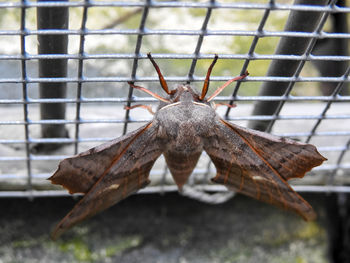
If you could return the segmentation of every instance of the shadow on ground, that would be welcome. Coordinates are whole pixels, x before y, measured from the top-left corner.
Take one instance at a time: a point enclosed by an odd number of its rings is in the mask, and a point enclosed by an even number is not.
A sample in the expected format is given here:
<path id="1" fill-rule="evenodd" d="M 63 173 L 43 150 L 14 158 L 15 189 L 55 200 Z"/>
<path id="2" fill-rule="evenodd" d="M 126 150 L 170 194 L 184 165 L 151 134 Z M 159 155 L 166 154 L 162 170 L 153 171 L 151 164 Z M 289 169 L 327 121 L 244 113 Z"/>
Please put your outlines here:
<path id="1" fill-rule="evenodd" d="M 49 231 L 77 202 L 71 198 L 38 198 L 31 202 L 26 199 L 0 199 L 1 210 L 0 225 L 0 262 L 153 262 L 170 263 L 179 262 L 269 262 L 318 263 L 327 262 L 326 255 L 327 246 L 323 207 L 324 195 L 303 195 L 315 208 L 319 216 L 316 222 L 307 223 L 295 215 L 244 197 L 239 195 L 223 205 L 207 205 L 172 193 L 164 195 L 134 195 L 108 210 L 73 228 L 55 242 L 49 239 Z"/>

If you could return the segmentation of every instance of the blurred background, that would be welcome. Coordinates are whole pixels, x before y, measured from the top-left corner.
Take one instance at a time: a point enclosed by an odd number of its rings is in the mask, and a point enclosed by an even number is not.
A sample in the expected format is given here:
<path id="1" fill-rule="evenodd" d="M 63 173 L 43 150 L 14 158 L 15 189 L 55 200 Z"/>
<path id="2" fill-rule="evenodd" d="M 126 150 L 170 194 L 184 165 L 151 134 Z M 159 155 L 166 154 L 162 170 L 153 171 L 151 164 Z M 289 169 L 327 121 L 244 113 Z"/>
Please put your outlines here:
<path id="1" fill-rule="evenodd" d="M 347 1 L 310 0 L 184 1 L 4 1 L 0 1 L 0 191 L 1 202 L 0 262 L 281 262 L 350 262 L 349 177 L 350 163 L 349 50 L 348 43 L 349 9 Z M 316 145 L 328 161 L 292 184 L 316 209 L 319 217 L 315 222 L 307 223 L 292 214 L 229 192 L 223 187 L 209 183 L 216 172 L 207 155 L 203 154 L 182 195 L 178 194 L 163 158 L 159 158 L 151 171 L 149 187 L 92 219 L 74 228 L 55 243 L 49 239 L 49 231 L 73 206 L 80 197 L 72 197 L 62 188 L 51 185 L 47 179 L 55 170 L 60 160 L 132 131 L 153 118 L 145 109 L 124 110 L 124 106 L 147 104 L 156 109 L 158 102 L 147 94 L 130 88 L 127 82 L 132 81 L 164 97 L 155 71 L 147 56 L 148 51 L 152 53 L 170 87 L 187 82 L 200 91 L 208 68 L 215 54 L 220 56 L 213 70 L 209 94 L 226 81 L 248 70 L 250 74 L 246 81 L 231 84 L 216 98 L 216 102 L 235 103 L 237 108 L 218 107 L 220 117 L 237 124 Z"/>

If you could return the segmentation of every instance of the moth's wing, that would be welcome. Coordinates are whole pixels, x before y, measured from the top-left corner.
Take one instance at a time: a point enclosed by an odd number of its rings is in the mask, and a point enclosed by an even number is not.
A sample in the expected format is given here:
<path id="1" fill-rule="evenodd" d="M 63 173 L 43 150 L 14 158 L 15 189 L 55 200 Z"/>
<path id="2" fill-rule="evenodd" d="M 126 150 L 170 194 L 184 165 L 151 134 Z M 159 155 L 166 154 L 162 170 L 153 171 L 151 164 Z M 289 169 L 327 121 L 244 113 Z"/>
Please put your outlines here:
<path id="1" fill-rule="evenodd" d="M 72 192 L 84 192 L 86 194 L 62 220 L 56 227 L 52 234 L 52 239 L 56 238 L 65 231 L 77 223 L 98 213 L 106 209 L 115 204 L 129 195 L 146 186 L 149 182 L 148 177 L 153 164 L 162 152 L 162 146 L 157 140 L 157 126 L 151 122 L 134 132 L 114 141 L 92 149 L 75 157 L 62 161 L 57 172 L 50 178 L 53 182 L 61 184 L 67 188 Z M 79 182 L 84 186 L 79 187 Z"/>
<path id="2" fill-rule="evenodd" d="M 123 136 L 110 141 L 90 149 L 75 156 L 67 158 L 60 162 L 57 170 L 49 179 L 51 183 L 61 185 L 67 189 L 71 193 L 87 193 L 114 161 L 120 157 L 125 149 L 132 143 L 134 139 L 143 133 L 148 128 L 149 124 L 146 124 L 138 129 Z"/>
<path id="3" fill-rule="evenodd" d="M 311 206 L 299 195 L 293 190 L 287 182 L 287 180 L 295 177 L 303 177 L 306 172 L 319 165 L 326 159 L 319 154 L 315 146 L 308 144 L 301 143 L 245 128 L 229 123 L 223 120 L 219 120 L 215 127 L 214 136 L 209 139 L 205 140 L 204 148 L 213 162 L 217 170 L 217 176 L 211 180 L 217 183 L 222 184 L 233 190 L 265 202 L 267 202 L 286 209 L 292 210 L 300 215 L 306 220 L 310 220 L 315 219 L 316 215 Z"/>

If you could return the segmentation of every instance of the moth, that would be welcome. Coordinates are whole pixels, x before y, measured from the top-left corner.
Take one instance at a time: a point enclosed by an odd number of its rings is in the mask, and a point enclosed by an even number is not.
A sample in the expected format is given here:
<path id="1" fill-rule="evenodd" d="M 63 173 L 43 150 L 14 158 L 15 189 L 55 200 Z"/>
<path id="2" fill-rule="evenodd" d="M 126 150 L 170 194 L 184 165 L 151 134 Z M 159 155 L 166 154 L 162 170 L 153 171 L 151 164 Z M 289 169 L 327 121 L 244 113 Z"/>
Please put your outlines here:
<path id="1" fill-rule="evenodd" d="M 62 185 L 71 193 L 84 193 L 83 197 L 74 207 L 58 224 L 52 233 L 54 239 L 74 225 L 110 207 L 150 183 L 149 177 L 150 169 L 162 153 L 175 182 L 180 190 L 189 178 L 203 150 L 207 153 L 216 168 L 217 173 L 212 182 L 223 185 L 234 191 L 297 213 L 306 220 L 313 220 L 316 216 L 314 210 L 300 195 L 295 192 L 286 181 L 292 178 L 301 178 L 314 167 L 320 165 L 326 160 L 317 150 L 315 146 L 241 127 L 220 118 L 215 110 L 216 106 L 212 101 L 221 91 L 234 81 L 243 80 L 248 73 L 229 80 L 206 99 L 211 72 L 218 58 L 217 54 L 208 70 L 200 95 L 188 84 L 178 85 L 176 89 L 170 90 L 158 66 L 149 52 L 148 57 L 157 72 L 162 89 L 166 92 L 167 97 L 162 97 L 145 88 L 129 83 L 131 87 L 148 93 L 160 101 L 159 105 L 152 121 L 132 132 L 60 162 L 58 169 L 49 179 L 54 184 Z M 134 105 L 133 108 L 145 105 Z"/>

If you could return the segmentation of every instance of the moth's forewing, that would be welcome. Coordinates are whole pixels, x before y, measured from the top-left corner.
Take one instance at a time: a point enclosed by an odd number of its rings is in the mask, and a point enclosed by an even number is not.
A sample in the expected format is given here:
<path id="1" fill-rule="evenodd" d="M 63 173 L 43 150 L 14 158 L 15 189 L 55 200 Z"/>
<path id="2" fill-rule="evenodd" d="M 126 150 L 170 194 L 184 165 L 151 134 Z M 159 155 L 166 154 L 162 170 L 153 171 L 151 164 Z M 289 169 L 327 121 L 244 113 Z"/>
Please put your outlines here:
<path id="1" fill-rule="evenodd" d="M 61 161 L 56 172 L 50 177 L 51 183 L 61 185 L 70 191 L 70 193 L 87 193 L 91 188 L 99 179 L 123 153 L 130 143 L 147 129 L 149 124 L 146 124 L 138 129 L 118 138 L 90 149 L 75 156 L 65 159 Z"/>
<path id="2" fill-rule="evenodd" d="M 289 185 L 286 180 L 295 177 L 303 177 L 305 173 L 314 167 L 320 164 L 326 159 L 319 154 L 314 146 L 280 138 L 227 123 L 226 121 L 220 120 L 215 126 L 216 136 L 207 141 L 204 147 L 206 151 L 212 160 L 217 170 L 217 176 L 211 180 L 217 183 L 225 185 L 231 189 L 259 200 L 273 204 L 282 208 L 292 210 L 300 215 L 307 220 L 315 219 L 316 215 L 311 206 L 298 194 Z"/>
<path id="3" fill-rule="evenodd" d="M 269 164 L 285 179 L 288 180 L 292 178 L 302 178 L 305 174 L 313 168 L 322 164 L 327 159 L 320 154 L 314 145 L 298 142 L 287 138 L 275 136 L 267 133 L 254 130 L 238 126 L 227 122 L 223 120 L 220 121 L 236 133 L 252 147 L 261 158 L 268 160 Z"/>
<path id="4" fill-rule="evenodd" d="M 99 178 L 90 188 L 85 195 L 75 206 L 62 220 L 56 227 L 52 234 L 54 239 L 74 225 L 106 209 L 115 204 L 129 195 L 146 186 L 149 182 L 148 177 L 153 164 L 162 152 L 162 145 L 158 143 L 156 136 L 158 127 L 152 123 L 148 123 L 136 132 L 129 134 L 115 144 L 110 144 L 110 148 L 123 148 L 117 151 L 119 154 L 110 158 L 108 164 L 103 164 L 103 169 Z M 87 158 L 89 160 L 98 160 L 100 154 L 104 155 L 110 151 L 106 150 L 96 152 L 92 150 L 93 159 Z M 71 159 L 70 166 L 75 171 L 74 160 L 79 160 L 79 165 L 81 162 L 81 156 L 76 159 Z M 88 165 L 81 173 L 90 173 L 89 167 L 97 167 Z M 63 163 L 60 169 L 64 168 L 65 163 Z M 85 154 L 85 159 L 90 154 Z M 129 141 L 126 145 L 124 141 Z M 67 173 L 68 179 L 71 178 Z M 64 169 L 65 173 L 68 170 Z M 90 171 L 95 173 L 95 170 Z M 71 187 L 71 184 L 67 184 Z"/>

